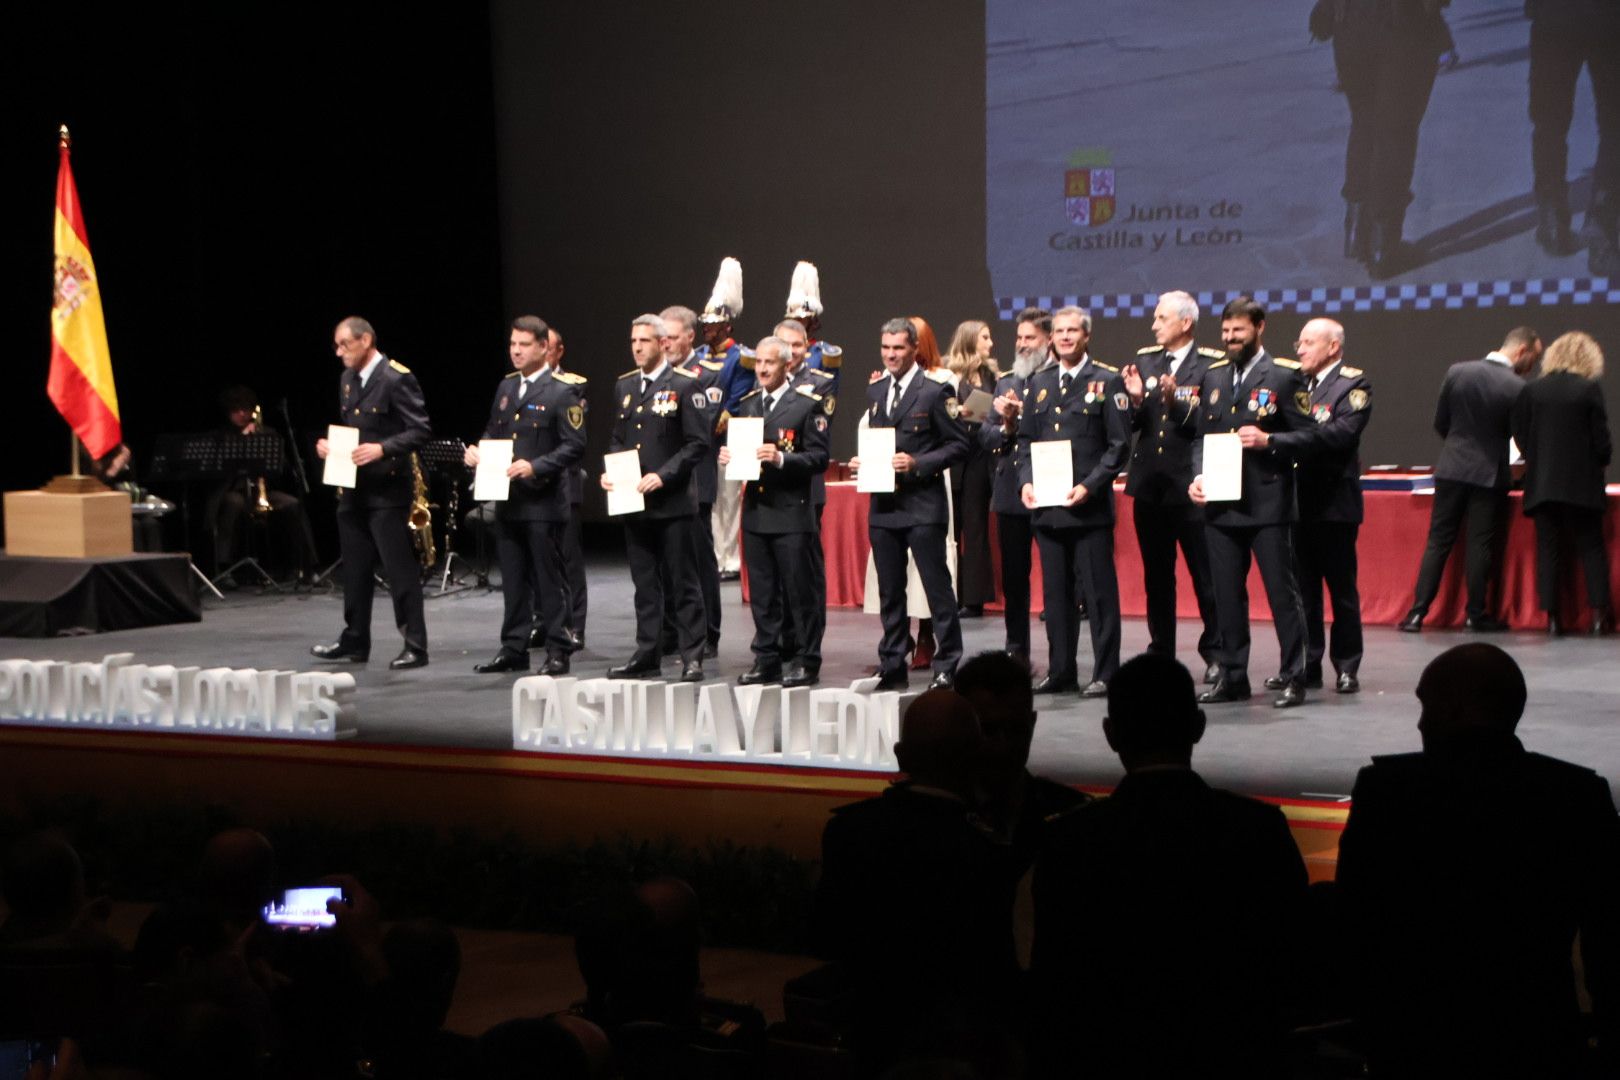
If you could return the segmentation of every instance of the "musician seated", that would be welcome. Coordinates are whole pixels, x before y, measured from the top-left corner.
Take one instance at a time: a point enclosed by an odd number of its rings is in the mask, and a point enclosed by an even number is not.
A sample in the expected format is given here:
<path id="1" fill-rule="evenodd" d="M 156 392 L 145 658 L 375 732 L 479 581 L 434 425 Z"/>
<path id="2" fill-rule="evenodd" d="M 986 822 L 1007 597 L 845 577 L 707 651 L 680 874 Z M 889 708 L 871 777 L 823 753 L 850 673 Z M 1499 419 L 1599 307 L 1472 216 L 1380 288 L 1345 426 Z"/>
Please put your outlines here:
<path id="1" fill-rule="evenodd" d="M 260 475 L 244 469 L 222 481 L 207 497 L 205 520 L 213 526 L 217 569 L 229 570 L 244 553 L 253 554 L 277 581 L 295 577 L 300 581 L 312 575 L 317 561 L 313 539 L 301 499 L 291 491 L 285 471 L 279 475 Z M 221 393 L 218 401 L 228 421 L 222 432 L 227 437 L 279 432 L 265 424 L 255 392 L 247 386 L 232 386 Z M 263 551 L 246 551 L 246 527 L 254 514 L 264 517 L 271 541 Z M 215 582 L 222 589 L 234 588 L 237 583 L 229 572 Z"/>

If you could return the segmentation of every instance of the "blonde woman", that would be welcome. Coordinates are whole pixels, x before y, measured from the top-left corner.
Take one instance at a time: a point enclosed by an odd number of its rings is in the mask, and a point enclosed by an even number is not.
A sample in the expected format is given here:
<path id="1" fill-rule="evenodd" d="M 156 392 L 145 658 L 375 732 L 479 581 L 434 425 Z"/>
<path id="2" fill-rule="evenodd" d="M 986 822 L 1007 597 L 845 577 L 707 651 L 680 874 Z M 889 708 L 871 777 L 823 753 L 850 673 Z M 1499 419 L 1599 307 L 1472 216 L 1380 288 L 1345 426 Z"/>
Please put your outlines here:
<path id="1" fill-rule="evenodd" d="M 994 600 L 994 573 L 989 540 L 989 524 L 992 483 L 990 457 L 979 441 L 980 424 L 965 422 L 974 450 L 954 478 L 955 533 L 959 544 L 958 589 L 961 617 L 983 617 L 984 605 Z M 987 323 L 969 319 L 958 325 L 943 361 L 956 382 L 958 400 L 965 402 L 975 389 L 992 395 L 1000 372 L 991 354 L 994 343 Z"/>
<path id="2" fill-rule="evenodd" d="M 1562 630 L 1558 614 L 1559 580 L 1558 549 L 1564 536 L 1572 537 L 1583 567 L 1591 615 L 1589 630 L 1594 636 L 1606 633 L 1610 607 L 1608 567 L 1602 531 L 1606 504 L 1604 477 L 1613 449 L 1600 382 L 1604 358 L 1596 341 L 1586 333 L 1572 332 L 1559 337 L 1546 351 L 1540 377 L 1529 383 L 1519 395 L 1513 413 L 1513 433 L 1526 463 L 1523 509 L 1535 522 L 1537 541 L 1537 580 L 1540 602 L 1548 617 L 1548 633 L 1557 636 Z"/>

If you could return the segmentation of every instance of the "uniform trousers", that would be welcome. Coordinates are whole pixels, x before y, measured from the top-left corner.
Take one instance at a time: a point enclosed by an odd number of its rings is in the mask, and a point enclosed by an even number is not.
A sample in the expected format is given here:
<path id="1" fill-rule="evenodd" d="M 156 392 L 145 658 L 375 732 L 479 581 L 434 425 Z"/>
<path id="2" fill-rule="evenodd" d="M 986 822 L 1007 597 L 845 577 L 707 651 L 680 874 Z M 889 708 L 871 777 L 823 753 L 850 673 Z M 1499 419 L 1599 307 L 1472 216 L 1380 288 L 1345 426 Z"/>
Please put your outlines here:
<path id="1" fill-rule="evenodd" d="M 706 641 L 709 646 L 717 646 L 720 639 L 721 617 L 719 566 L 716 559 L 712 521 L 713 504 L 699 503 L 697 516 L 689 520 L 692 537 L 690 542 L 692 563 L 695 567 L 704 611 Z"/>
<path id="2" fill-rule="evenodd" d="M 1466 517 L 1468 530 L 1465 573 L 1467 598 L 1466 615 L 1474 620 L 1488 614 L 1488 592 L 1500 548 L 1500 537 L 1504 535 L 1508 501 L 1506 491 L 1450 480 L 1436 479 L 1428 536 L 1415 589 L 1414 611 L 1425 615 L 1438 592 L 1442 575 L 1461 523 Z"/>
<path id="3" fill-rule="evenodd" d="M 1587 68 L 1592 84 L 1599 138 L 1593 177 L 1596 188 L 1613 199 L 1620 184 L 1620 31 L 1612 17 L 1605 22 L 1586 25 L 1538 19 L 1531 22 L 1529 54 L 1529 116 L 1532 123 L 1532 159 L 1535 191 L 1538 195 L 1560 197 L 1566 189 L 1567 138 L 1573 117 L 1578 77 L 1583 66 Z"/>
<path id="4" fill-rule="evenodd" d="M 1006 648 L 1017 650 L 1027 657 L 1030 649 L 1030 583 L 1032 572 L 1031 546 L 1034 540 L 1029 514 L 998 513 L 996 517 L 1001 560 Z"/>
<path id="5" fill-rule="evenodd" d="M 501 634 L 502 652 L 527 659 L 531 630 L 541 628 L 548 656 L 567 656 L 570 643 L 563 632 L 566 588 L 559 559 L 560 522 L 496 518 L 495 527 L 498 560 L 501 569 L 504 606 Z"/>
<path id="6" fill-rule="evenodd" d="M 1133 502 L 1133 518 L 1142 564 L 1150 645 L 1147 651 L 1174 657 L 1177 633 L 1177 603 L 1176 552 L 1178 544 L 1188 568 L 1203 625 L 1196 649 L 1206 664 L 1215 660 L 1220 640 L 1214 590 L 1210 574 L 1207 542 L 1204 525 L 1185 505 L 1164 506 L 1138 497 Z"/>
<path id="7" fill-rule="evenodd" d="M 691 550 L 694 526 L 690 516 L 644 520 L 626 520 L 626 546 L 633 584 L 636 619 L 636 646 L 632 664 L 657 666 L 660 656 L 660 632 L 668 611 L 677 650 L 685 663 L 701 661 L 705 635 L 704 605 L 699 585 L 692 571 L 694 558 Z"/>
<path id="8" fill-rule="evenodd" d="M 1279 674 L 1288 681 L 1303 681 L 1307 638 L 1293 555 L 1292 526 L 1286 523 L 1256 526 L 1220 526 L 1206 523 L 1206 534 L 1221 637 L 1220 662 L 1226 680 L 1237 683 L 1247 683 L 1251 640 L 1247 580 L 1252 558 L 1258 562 L 1280 647 Z"/>
<path id="9" fill-rule="evenodd" d="M 869 540 L 878 583 L 883 634 L 879 647 L 880 669 L 885 673 L 905 673 L 906 657 L 912 646 L 907 611 L 907 552 L 911 553 L 927 599 L 934 624 L 936 648 L 932 664 L 933 671 L 954 673 L 962 652 L 962 636 L 957 614 L 957 604 L 945 552 L 947 528 L 943 523 L 897 527 L 869 526 Z"/>
<path id="10" fill-rule="evenodd" d="M 811 546 L 820 546 L 816 537 L 809 533 L 762 533 L 749 531 L 743 536 L 742 554 L 748 568 L 751 610 L 756 630 L 751 647 L 758 664 L 775 667 L 785 660 L 802 665 L 807 673 L 819 673 L 825 624 L 825 606 L 805 568 Z M 787 640 L 785 630 L 790 623 L 793 629 L 792 641 Z"/>
<path id="11" fill-rule="evenodd" d="M 1306 663 L 1307 678 L 1321 674 L 1324 652 L 1328 655 L 1336 672 L 1356 675 L 1363 652 L 1363 637 L 1358 586 L 1357 539 L 1360 524 L 1352 522 L 1302 522 L 1296 526 L 1296 553 L 1299 583 L 1308 636 Z M 1331 601 L 1333 620 L 1330 643 L 1325 636 L 1323 594 L 1324 583 Z"/>
<path id="12" fill-rule="evenodd" d="M 572 504 L 569 518 L 556 533 L 558 557 L 567 594 L 564 610 L 564 625 L 583 638 L 588 608 L 588 592 L 581 539 L 580 504 Z"/>
<path id="13" fill-rule="evenodd" d="M 1589 605 L 1595 614 L 1606 614 L 1609 609 L 1609 582 L 1607 553 L 1603 544 L 1603 512 L 1565 503 L 1542 503 L 1531 514 L 1536 528 L 1538 597 L 1543 610 L 1554 614 L 1558 613 L 1560 548 L 1564 535 L 1571 537 L 1583 567 Z"/>
<path id="14" fill-rule="evenodd" d="M 377 565 L 381 561 L 393 602 L 395 624 L 403 635 L 405 647 L 426 654 L 427 646 L 423 596 L 420 577 L 421 570 L 408 525 L 408 507 L 404 505 L 376 508 L 340 506 L 336 515 L 343 575 L 345 627 L 339 642 L 346 648 L 364 653 L 370 651 L 372 606 Z"/>
<path id="15" fill-rule="evenodd" d="M 1093 658 L 1091 681 L 1109 682 L 1119 667 L 1121 633 L 1117 579 L 1113 559 L 1113 524 L 1092 526 L 1053 528 L 1036 524 L 1034 532 L 1042 563 L 1044 603 L 1048 644 L 1048 676 L 1064 681 L 1077 680 L 1077 653 L 1080 627 L 1079 600 L 1083 600 L 1088 611 Z"/>
<path id="16" fill-rule="evenodd" d="M 740 570 L 741 558 L 739 551 L 742 481 L 727 481 L 722 474 L 718 481 L 717 496 L 712 515 L 712 528 L 714 536 L 714 553 L 720 572 L 735 574 Z"/>
<path id="17" fill-rule="evenodd" d="M 814 505 L 816 521 L 815 533 L 808 535 L 805 550 L 805 565 L 815 600 L 815 607 L 820 613 L 821 625 L 824 631 L 826 602 L 825 562 L 821 530 L 825 502 Z M 782 651 L 784 655 L 792 655 L 800 651 L 793 611 L 784 592 L 783 601 L 784 623 Z M 819 642 L 815 662 L 819 664 Z"/>

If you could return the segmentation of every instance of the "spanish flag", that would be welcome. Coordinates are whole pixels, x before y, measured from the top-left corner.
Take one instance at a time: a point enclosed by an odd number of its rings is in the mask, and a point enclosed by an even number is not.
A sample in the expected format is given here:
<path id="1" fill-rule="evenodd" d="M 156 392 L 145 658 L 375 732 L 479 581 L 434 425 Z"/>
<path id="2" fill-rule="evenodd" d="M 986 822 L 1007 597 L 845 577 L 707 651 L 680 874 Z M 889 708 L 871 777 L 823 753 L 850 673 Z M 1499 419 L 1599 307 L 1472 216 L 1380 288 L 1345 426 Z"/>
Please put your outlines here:
<path id="1" fill-rule="evenodd" d="M 70 141 L 65 125 L 60 132 L 60 159 L 55 208 L 54 241 L 55 259 L 51 365 L 46 392 L 92 456 L 99 458 L 116 449 L 122 441 L 120 419 L 104 323 L 100 291 L 70 163 Z"/>

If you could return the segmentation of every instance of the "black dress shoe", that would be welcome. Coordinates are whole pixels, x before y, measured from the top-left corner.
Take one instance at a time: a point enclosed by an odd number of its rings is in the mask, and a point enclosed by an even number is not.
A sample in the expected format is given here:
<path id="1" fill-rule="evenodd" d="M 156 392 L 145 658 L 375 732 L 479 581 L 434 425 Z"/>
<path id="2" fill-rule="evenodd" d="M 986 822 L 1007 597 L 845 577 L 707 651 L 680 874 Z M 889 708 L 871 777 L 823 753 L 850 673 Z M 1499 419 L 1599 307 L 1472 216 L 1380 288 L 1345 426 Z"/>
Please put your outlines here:
<path id="1" fill-rule="evenodd" d="M 571 629 L 565 631 L 569 641 L 569 652 L 579 652 L 585 648 L 585 640 L 582 633 Z"/>
<path id="2" fill-rule="evenodd" d="M 339 642 L 327 644 L 319 644 L 311 647 L 310 651 L 312 655 L 321 660 L 332 662 L 351 662 L 364 663 L 368 660 L 369 652 L 346 646 Z"/>
<path id="3" fill-rule="evenodd" d="M 1199 695 L 1198 700 L 1201 704 L 1216 704 L 1248 700 L 1251 696 L 1251 688 L 1246 680 L 1241 682 L 1229 681 L 1223 675 L 1207 690 Z"/>
<path id="4" fill-rule="evenodd" d="M 1606 613 L 1597 613 L 1593 615 L 1589 630 L 1590 636 L 1598 637 L 1605 636 L 1608 632 L 1608 625 L 1609 621 Z"/>
<path id="5" fill-rule="evenodd" d="M 417 650 L 408 646 L 401 650 L 400 654 L 389 663 L 389 668 L 393 670 L 404 670 L 426 666 L 428 662 L 428 654 L 424 651 Z"/>
<path id="6" fill-rule="evenodd" d="M 1056 677 L 1049 674 L 1036 682 L 1032 689 L 1034 694 L 1051 694 L 1076 691 L 1078 687 L 1077 679 Z"/>
<path id="7" fill-rule="evenodd" d="M 502 651 L 489 661 L 475 664 L 473 671 L 480 674 L 522 671 L 529 671 L 530 664 L 527 656 L 518 656 L 508 652 Z"/>
<path id="8" fill-rule="evenodd" d="M 1009 644 L 1004 649 L 1005 654 L 1016 659 L 1023 660 L 1027 666 L 1029 658 L 1027 647 L 1018 645 Z"/>
<path id="9" fill-rule="evenodd" d="M 1546 631 L 1548 636 L 1553 637 L 1561 636 L 1564 632 L 1560 621 L 1557 615 L 1549 612 L 1547 618 L 1547 627 Z"/>
<path id="10" fill-rule="evenodd" d="M 677 681 L 684 682 L 701 682 L 705 676 L 701 660 L 683 662 L 681 673 Z"/>
<path id="11" fill-rule="evenodd" d="M 808 687 L 819 684 L 819 672 L 795 666 L 787 669 L 784 674 L 780 684 L 785 688 Z"/>
<path id="12" fill-rule="evenodd" d="M 1215 683 L 1220 676 L 1221 669 L 1218 663 L 1212 662 L 1207 664 L 1203 677 L 1203 683 L 1206 685 L 1211 685 Z"/>
<path id="13" fill-rule="evenodd" d="M 1402 632 L 1417 633 L 1421 631 L 1425 615 L 1422 611 L 1412 610 L 1397 624 L 1397 629 Z"/>
<path id="14" fill-rule="evenodd" d="M 1320 689 L 1324 686 L 1323 674 L 1321 668 L 1307 668 L 1304 676 L 1303 685 L 1308 689 Z"/>
<path id="15" fill-rule="evenodd" d="M 567 654 L 549 655 L 540 669 L 540 675 L 553 676 L 567 675 L 570 671 L 571 664 Z"/>
<path id="16" fill-rule="evenodd" d="M 755 663 L 748 672 L 738 676 L 737 681 L 739 685 L 751 685 L 773 683 L 778 683 L 782 681 L 782 669 L 780 665 Z"/>
<path id="17" fill-rule="evenodd" d="M 528 639 L 528 647 L 531 649 L 543 649 L 546 644 L 546 637 L 543 627 L 534 625 L 531 629 Z"/>
<path id="18" fill-rule="evenodd" d="M 1358 677 L 1355 673 L 1347 672 L 1341 672 L 1337 677 L 1335 690 L 1341 694 L 1349 694 L 1358 693 L 1360 689 Z"/>
<path id="19" fill-rule="evenodd" d="M 718 657 L 718 647 L 717 643 L 709 643 L 704 646 L 701 655 L 701 659 L 714 659 Z"/>
<path id="20" fill-rule="evenodd" d="M 1282 674 L 1279 674 L 1265 679 L 1263 683 L 1264 687 L 1269 690 L 1279 690 L 1285 687 L 1289 684 L 1290 680 Z"/>
<path id="21" fill-rule="evenodd" d="M 1476 633 L 1497 633 L 1509 630 L 1507 622 L 1488 616 L 1478 616 L 1465 619 L 1465 630 Z"/>
<path id="22" fill-rule="evenodd" d="M 1294 682 L 1283 688 L 1276 698 L 1272 702 L 1273 707 L 1279 709 L 1296 707 L 1305 703 L 1305 688 L 1302 682 Z"/>
<path id="23" fill-rule="evenodd" d="M 1079 695 L 1083 698 L 1101 698 L 1106 697 L 1108 689 L 1106 683 L 1100 680 L 1094 680 L 1079 690 Z"/>
<path id="24" fill-rule="evenodd" d="M 943 689 L 948 690 L 954 688 L 954 672 L 948 671 L 940 671 L 935 673 L 929 683 L 928 689 L 933 690 Z"/>
<path id="25" fill-rule="evenodd" d="M 661 674 L 661 667 L 657 661 L 650 661 L 633 659 L 625 664 L 608 668 L 607 677 L 614 679 L 645 678 L 655 678 Z"/>
<path id="26" fill-rule="evenodd" d="M 958 619 L 982 618 L 984 614 L 984 608 L 982 604 L 970 604 L 961 606 L 957 613 Z"/>
<path id="27" fill-rule="evenodd" d="M 886 672 L 878 672 L 879 680 L 875 688 L 878 691 L 906 690 L 909 686 L 909 680 L 906 670 L 902 668 Z"/>

